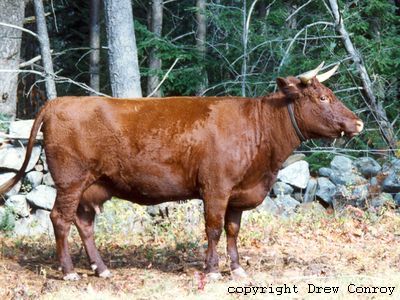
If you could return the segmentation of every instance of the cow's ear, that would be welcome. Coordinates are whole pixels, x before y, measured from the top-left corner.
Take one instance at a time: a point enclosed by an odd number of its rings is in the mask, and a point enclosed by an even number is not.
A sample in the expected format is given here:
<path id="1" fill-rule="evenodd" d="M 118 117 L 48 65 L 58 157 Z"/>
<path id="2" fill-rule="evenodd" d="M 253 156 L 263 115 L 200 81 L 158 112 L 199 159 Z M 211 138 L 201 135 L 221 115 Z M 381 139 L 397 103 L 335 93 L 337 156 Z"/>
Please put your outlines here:
<path id="1" fill-rule="evenodd" d="M 300 92 L 300 91 L 297 85 L 294 83 L 285 78 L 279 77 L 276 80 L 277 84 L 279 88 L 287 97 L 291 99 L 295 99 L 299 96 Z"/>

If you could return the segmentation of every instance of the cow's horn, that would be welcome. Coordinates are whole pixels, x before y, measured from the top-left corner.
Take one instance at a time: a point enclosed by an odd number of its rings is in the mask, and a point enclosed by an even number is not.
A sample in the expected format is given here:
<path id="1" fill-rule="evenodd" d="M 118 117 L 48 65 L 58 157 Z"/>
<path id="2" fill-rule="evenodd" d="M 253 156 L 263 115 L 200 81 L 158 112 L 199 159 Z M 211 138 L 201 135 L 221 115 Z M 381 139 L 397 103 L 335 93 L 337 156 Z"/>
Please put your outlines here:
<path id="1" fill-rule="evenodd" d="M 308 84 L 311 80 L 313 77 L 317 76 L 318 72 L 320 71 L 324 64 L 324 60 L 317 68 L 304 73 L 299 75 L 298 77 L 301 81 L 304 84 Z"/>
<path id="2" fill-rule="evenodd" d="M 331 76 L 335 75 L 334 74 L 337 70 L 339 66 L 339 64 L 336 65 L 330 70 L 322 74 L 317 75 L 316 77 L 318 80 L 318 81 L 322 83 L 322 82 L 328 80 Z"/>

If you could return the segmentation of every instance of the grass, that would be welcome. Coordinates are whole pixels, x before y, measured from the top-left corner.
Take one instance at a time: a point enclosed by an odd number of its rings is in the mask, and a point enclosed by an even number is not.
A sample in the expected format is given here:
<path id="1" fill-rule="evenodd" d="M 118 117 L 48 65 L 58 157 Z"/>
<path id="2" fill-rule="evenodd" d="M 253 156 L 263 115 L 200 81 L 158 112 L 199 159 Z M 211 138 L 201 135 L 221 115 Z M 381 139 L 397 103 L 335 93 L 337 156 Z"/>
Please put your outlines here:
<path id="1" fill-rule="evenodd" d="M 70 236 L 70 247 L 76 270 L 84 277 L 78 282 L 63 282 L 57 269 L 54 240 L 48 237 L 18 239 L 5 236 L 0 236 L 0 299 L 16 298 L 27 299 L 60 299 L 64 298 L 91 299 L 214 299 L 246 298 L 250 295 L 228 293 L 228 287 L 266 287 L 279 288 L 285 285 L 298 287 L 298 294 L 285 294 L 283 299 L 325 299 L 396 298 L 400 296 L 400 276 L 398 272 L 400 265 L 400 220 L 395 210 L 382 210 L 378 216 L 350 207 L 342 215 L 327 214 L 317 210 L 304 210 L 290 218 L 278 218 L 264 212 L 254 211 L 245 215 L 239 241 L 239 249 L 242 264 L 251 278 L 240 283 L 231 280 L 229 273 L 229 261 L 225 252 L 225 236 L 222 236 L 218 248 L 223 279 L 218 282 L 207 282 L 202 273 L 203 262 L 207 243 L 205 238 L 202 212 L 197 202 L 188 202 L 169 209 L 169 217 L 149 219 L 144 207 L 117 201 L 107 203 L 103 214 L 98 218 L 96 240 L 102 256 L 114 275 L 110 281 L 93 277 L 75 229 Z M 393 294 L 352 294 L 347 291 L 348 284 L 359 286 L 395 286 Z M 308 284 L 325 287 L 334 286 L 340 287 L 337 294 L 324 294 L 308 293 Z M 252 298 L 282 299 L 275 288 L 275 294 L 255 294 Z M 189 205 L 195 207 L 194 213 L 187 215 Z M 134 229 L 139 233 L 129 234 Z"/>

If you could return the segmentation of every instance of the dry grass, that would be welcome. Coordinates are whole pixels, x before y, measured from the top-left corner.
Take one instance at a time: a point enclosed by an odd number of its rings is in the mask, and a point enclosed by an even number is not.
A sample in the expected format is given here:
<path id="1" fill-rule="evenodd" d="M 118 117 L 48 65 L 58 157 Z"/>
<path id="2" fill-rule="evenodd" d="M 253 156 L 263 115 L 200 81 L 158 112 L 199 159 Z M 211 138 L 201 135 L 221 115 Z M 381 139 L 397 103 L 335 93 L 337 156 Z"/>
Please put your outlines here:
<path id="1" fill-rule="evenodd" d="M 170 212 L 169 219 L 157 220 L 156 226 L 140 221 L 147 215 L 129 215 L 134 210 L 143 212 L 143 208 L 132 204 L 132 211 L 125 204 L 121 205 L 110 202 L 107 213 L 99 221 L 97 239 L 103 258 L 114 274 L 113 280 L 105 280 L 94 277 L 89 270 L 87 260 L 76 232 L 71 235 L 71 250 L 76 269 L 84 278 L 79 282 L 62 282 L 56 264 L 53 239 L 42 237 L 38 239 L 18 239 L 4 236 L 0 238 L 0 299 L 38 299 L 71 299 L 162 299 L 183 298 L 209 299 L 246 298 L 250 295 L 228 294 L 228 287 L 261 286 L 297 286 L 299 293 L 286 294 L 284 298 L 314 299 L 360 299 L 360 294 L 349 294 L 346 287 L 350 284 L 369 286 L 395 286 L 393 296 L 382 294 L 363 294 L 361 298 L 398 298 L 400 294 L 400 276 L 398 272 L 400 265 L 400 219 L 394 210 L 383 211 L 379 218 L 353 208 L 341 216 L 336 216 L 306 211 L 287 219 L 276 218 L 265 213 L 255 212 L 246 216 L 240 236 L 239 246 L 242 263 L 252 279 L 242 282 L 233 282 L 229 275 L 229 265 L 225 252 L 224 235 L 219 246 L 220 262 L 223 278 L 220 282 L 206 282 L 201 273 L 206 245 L 201 212 L 188 218 L 186 212 L 190 202 L 180 206 L 176 211 Z M 308 284 L 323 286 L 339 286 L 338 294 L 308 294 Z M 138 219 L 134 226 L 141 226 L 142 233 L 133 235 L 127 234 L 128 223 L 133 217 Z M 283 299 L 276 294 L 256 294 L 252 299 L 269 297 Z M 111 225 L 107 221 L 110 216 L 119 218 Z"/>

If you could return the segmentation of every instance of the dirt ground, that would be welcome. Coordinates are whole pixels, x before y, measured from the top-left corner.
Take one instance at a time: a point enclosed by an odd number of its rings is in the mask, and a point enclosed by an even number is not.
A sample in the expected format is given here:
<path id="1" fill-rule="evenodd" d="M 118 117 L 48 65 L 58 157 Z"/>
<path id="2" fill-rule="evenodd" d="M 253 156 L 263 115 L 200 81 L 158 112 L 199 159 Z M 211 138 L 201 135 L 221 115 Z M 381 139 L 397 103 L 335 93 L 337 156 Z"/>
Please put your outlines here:
<path id="1" fill-rule="evenodd" d="M 202 223 L 195 227 L 195 234 L 174 218 L 179 219 L 173 213 L 166 222 L 154 225 L 153 232 L 146 231 L 134 238 L 122 233 L 99 233 L 97 240 L 101 254 L 113 274 L 112 279 L 101 279 L 93 276 L 76 232 L 71 233 L 70 246 L 75 266 L 82 279 L 78 282 L 63 282 L 57 268 L 53 238 L 46 237 L 23 239 L 0 234 L 0 299 L 97 299 L 222 299 L 239 298 L 266 299 L 398 299 L 400 295 L 400 218 L 394 210 L 381 211 L 378 216 L 350 207 L 343 216 L 321 213 L 300 213 L 291 218 L 283 219 L 260 213 L 254 213 L 244 221 L 239 240 L 239 249 L 242 265 L 251 277 L 243 281 L 232 281 L 229 271 L 229 263 L 225 254 L 225 240 L 223 235 L 219 246 L 220 262 L 223 280 L 209 283 L 202 272 L 206 242 Z"/>

